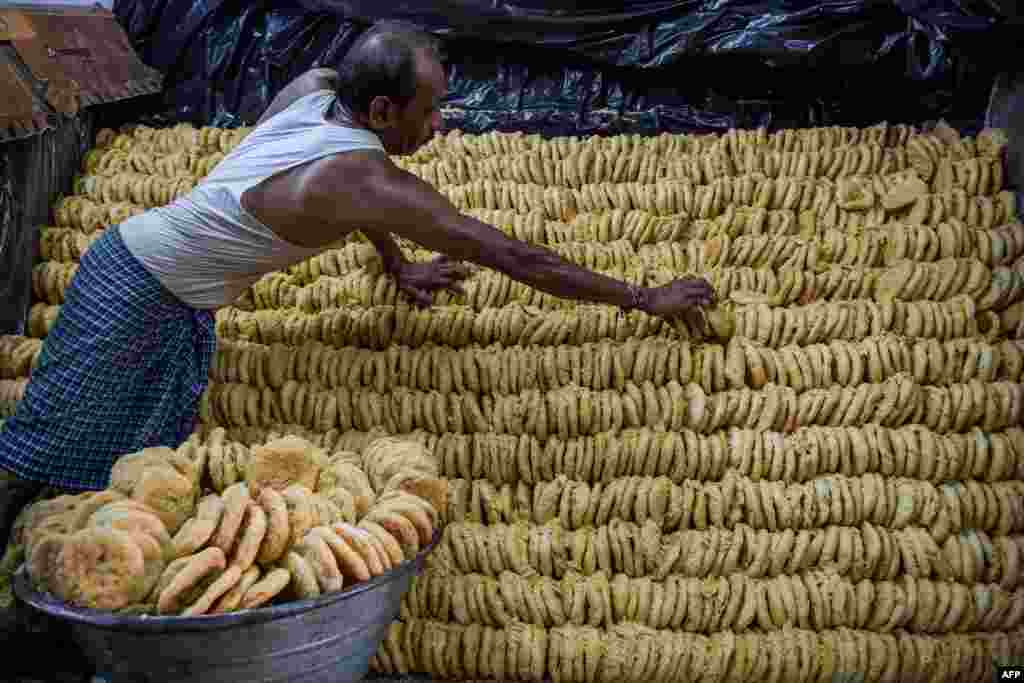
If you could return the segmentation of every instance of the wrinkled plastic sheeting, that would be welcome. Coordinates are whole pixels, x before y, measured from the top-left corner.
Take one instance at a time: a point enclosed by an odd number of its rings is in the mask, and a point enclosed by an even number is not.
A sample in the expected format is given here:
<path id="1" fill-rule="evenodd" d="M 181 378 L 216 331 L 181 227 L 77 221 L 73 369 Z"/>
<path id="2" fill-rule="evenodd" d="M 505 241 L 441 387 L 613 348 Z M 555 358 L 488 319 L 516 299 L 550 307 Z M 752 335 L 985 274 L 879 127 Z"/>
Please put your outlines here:
<path id="1" fill-rule="evenodd" d="M 116 0 L 114 9 L 144 61 L 167 74 L 163 117 L 200 124 L 228 126 L 253 123 L 282 86 L 310 66 L 334 66 L 371 22 L 384 18 L 414 20 L 444 38 L 450 71 L 444 125 L 476 132 L 498 129 L 557 134 L 688 132 L 759 126 L 868 125 L 882 121 L 914 123 L 943 118 L 968 133 L 980 127 L 989 90 L 1001 61 L 1020 53 L 1013 30 L 1020 22 L 1001 13 L 992 2 L 959 2 L 952 0 L 878 0 L 750 2 L 736 0 L 607 2 L 576 3 L 534 0 L 497 3 L 481 0 L 388 2 L 384 0 Z"/>

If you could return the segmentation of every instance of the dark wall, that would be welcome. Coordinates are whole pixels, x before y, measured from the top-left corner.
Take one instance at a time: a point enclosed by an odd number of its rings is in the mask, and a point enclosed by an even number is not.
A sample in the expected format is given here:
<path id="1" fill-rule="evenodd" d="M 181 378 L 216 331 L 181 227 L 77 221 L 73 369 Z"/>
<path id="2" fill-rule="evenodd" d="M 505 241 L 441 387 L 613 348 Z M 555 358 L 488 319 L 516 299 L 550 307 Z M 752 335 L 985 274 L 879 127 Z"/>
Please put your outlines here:
<path id="1" fill-rule="evenodd" d="M 22 334 L 31 297 L 31 275 L 37 252 L 39 227 L 52 224 L 52 207 L 62 194 L 70 193 L 74 176 L 80 167 L 85 153 L 91 145 L 93 134 L 92 113 L 83 112 L 75 117 L 65 119 L 55 128 L 29 138 L 0 143 L 0 334 Z"/>

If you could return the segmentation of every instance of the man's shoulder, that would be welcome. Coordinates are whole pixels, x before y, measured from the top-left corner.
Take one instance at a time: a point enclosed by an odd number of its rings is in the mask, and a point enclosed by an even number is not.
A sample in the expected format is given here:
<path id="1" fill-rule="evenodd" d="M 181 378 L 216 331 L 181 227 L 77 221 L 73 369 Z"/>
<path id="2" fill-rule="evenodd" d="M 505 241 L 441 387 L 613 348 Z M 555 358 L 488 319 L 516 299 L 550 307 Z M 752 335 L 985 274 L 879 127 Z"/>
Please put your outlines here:
<path id="1" fill-rule="evenodd" d="M 385 152 L 371 149 L 360 149 L 326 156 L 311 165 L 305 175 L 305 189 L 309 192 L 322 195 L 336 195 L 340 192 L 351 193 L 353 189 L 362 192 L 371 192 L 396 179 L 396 171 L 401 172 Z"/>
<path id="2" fill-rule="evenodd" d="M 319 67 L 308 70 L 299 76 L 296 80 L 301 79 L 316 83 L 322 82 L 324 85 L 332 88 L 336 83 L 338 76 L 337 71 L 333 69 L 324 67 Z"/>
<path id="3" fill-rule="evenodd" d="M 377 179 L 381 176 L 391 175 L 399 169 L 385 152 L 376 149 L 366 148 L 341 152 L 324 157 L 321 163 L 316 164 L 316 175 L 328 178 L 342 176 L 353 176 L 368 180 Z"/>

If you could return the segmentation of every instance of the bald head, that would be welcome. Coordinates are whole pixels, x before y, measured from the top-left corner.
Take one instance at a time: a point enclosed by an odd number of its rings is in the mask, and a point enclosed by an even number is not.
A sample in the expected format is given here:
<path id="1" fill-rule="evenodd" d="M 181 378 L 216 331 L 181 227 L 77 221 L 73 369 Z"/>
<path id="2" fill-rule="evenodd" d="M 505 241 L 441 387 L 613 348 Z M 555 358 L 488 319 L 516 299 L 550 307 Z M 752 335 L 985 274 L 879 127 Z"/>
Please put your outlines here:
<path id="1" fill-rule="evenodd" d="M 421 63 L 424 59 L 439 63 L 442 57 L 439 42 L 432 36 L 413 24 L 395 21 L 384 21 L 374 25 L 355 42 L 345 56 L 338 69 L 338 100 L 348 111 L 361 116 L 368 115 L 371 103 L 377 97 L 385 97 L 400 107 L 405 107 L 414 99 L 425 65 Z"/>

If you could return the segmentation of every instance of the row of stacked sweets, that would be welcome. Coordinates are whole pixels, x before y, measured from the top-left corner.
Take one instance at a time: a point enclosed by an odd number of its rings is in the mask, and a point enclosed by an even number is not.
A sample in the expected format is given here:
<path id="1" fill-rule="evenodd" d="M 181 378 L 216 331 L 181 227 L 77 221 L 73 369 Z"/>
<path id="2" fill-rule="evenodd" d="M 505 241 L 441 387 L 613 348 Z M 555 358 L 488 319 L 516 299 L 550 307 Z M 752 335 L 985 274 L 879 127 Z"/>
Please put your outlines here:
<path id="1" fill-rule="evenodd" d="M 282 421 L 327 429 L 386 425 L 406 432 L 417 426 L 433 432 L 472 432 L 475 428 L 513 434 L 590 434 L 614 427 L 664 426 L 709 431 L 724 425 L 850 425 L 875 422 L 885 425 L 921 423 L 940 430 L 1015 423 L 1019 419 L 1023 345 L 1017 338 L 997 341 L 918 339 L 886 335 L 850 342 L 772 348 L 734 337 L 727 346 L 695 346 L 656 339 L 536 348 L 470 347 L 462 351 L 439 346 L 395 347 L 378 352 L 350 347 L 335 350 L 315 342 L 295 348 L 235 342 L 222 343 L 210 374 L 215 381 L 200 410 L 231 426 L 266 425 Z M 0 372 L 6 387 L 21 387 L 40 354 L 39 340 L 7 336 Z M 521 410 L 533 413 L 525 422 Z"/>
<path id="2" fill-rule="evenodd" d="M 729 532 L 714 513 L 713 496 L 691 498 L 682 509 L 695 511 L 688 530 L 665 534 L 652 519 L 642 524 L 612 519 L 601 526 L 570 529 L 565 522 L 521 519 L 508 523 L 486 518 L 502 505 L 493 493 L 459 503 L 450 496 L 448 518 L 477 519 L 453 524 L 426 574 L 418 580 L 375 663 L 391 671 L 427 670 L 448 676 L 509 675 L 540 679 L 542 674 L 576 676 L 556 669 L 560 657 L 573 657 L 551 639 L 572 634 L 610 643 L 623 632 L 702 645 L 725 638 L 729 645 L 717 666 L 736 677 L 723 680 L 746 680 L 757 667 L 779 667 L 779 680 L 813 680 L 847 670 L 867 671 L 865 651 L 886 657 L 866 680 L 907 680 L 910 673 L 926 676 L 916 654 L 951 645 L 953 652 L 940 664 L 950 675 L 981 681 L 978 672 L 990 669 L 992 657 L 1013 654 L 1023 606 L 1018 573 L 1024 549 L 1020 535 L 991 537 L 979 528 L 949 535 L 942 550 L 932 548 L 931 532 L 911 523 L 898 529 L 839 519 L 812 530 L 770 532 L 740 524 Z M 376 438 L 373 434 L 334 431 L 314 436 L 325 447 L 358 447 Z M 837 638 L 859 643 L 860 654 L 845 652 L 846 665 L 807 654 L 836 647 Z M 808 641 L 785 650 L 794 660 L 771 662 L 779 638 L 797 635 Z M 522 651 L 494 650 L 494 641 L 524 648 L 523 634 L 535 640 L 534 660 L 527 669 Z M 900 509 L 919 496 L 905 491 L 893 502 Z M 612 665 L 607 649 L 600 647 L 593 654 L 602 665 Z M 676 677 L 702 665 L 673 663 Z M 711 653 L 701 651 L 688 656 L 708 664 Z M 806 678 L 788 679 L 783 671 L 805 671 Z M 746 653 L 733 652 L 740 641 Z M 250 429 L 249 438 L 265 438 Z"/>
<path id="3" fill-rule="evenodd" d="M 220 433 L 203 442 L 193 438 L 177 450 L 156 447 L 120 457 L 113 467 L 110 486 L 104 490 L 42 500 L 27 507 L 16 520 L 7 556 L 24 557 L 30 578 L 38 590 L 51 593 L 73 606 L 127 613 L 193 616 L 245 609 L 338 591 L 379 575 L 411 559 L 434 538 L 439 509 L 445 509 L 446 483 L 437 478 L 437 462 L 417 443 L 386 438 L 374 440 L 361 455 L 345 450 L 330 454 L 295 436 L 280 438 L 251 449 L 225 444 Z"/>
<path id="4" fill-rule="evenodd" d="M 243 480 L 252 449 L 285 434 L 299 435 L 327 451 L 358 451 L 384 434 L 402 434 L 434 452 L 451 493 L 439 513 L 448 530 L 373 665 L 379 670 L 559 680 L 678 680 L 709 666 L 728 680 L 818 680 L 857 670 L 868 680 L 984 679 L 997 656 L 1021 655 L 1022 470 L 1020 257 L 1024 239 L 996 162 L 1006 141 L 994 130 L 968 140 L 941 126 L 927 133 L 899 126 L 778 132 L 733 131 L 723 136 L 616 137 L 583 141 L 497 134 L 440 136 L 402 164 L 435 184 L 474 215 L 521 239 L 555 249 L 575 262 L 650 285 L 688 272 L 711 278 L 723 301 L 703 330 L 681 329 L 643 315 L 553 300 L 487 271 L 472 275 L 464 297 L 439 296 L 439 305 L 421 312 L 398 299 L 369 245 L 350 243 L 263 279 L 217 319 L 220 342 L 196 440 L 224 444 L 208 469 L 221 491 Z M 30 334 L 43 338 L 87 238 L 81 208 L 106 216 L 130 205 L 82 201 L 46 242 L 52 263 L 40 268 Z M 7 382 L 22 383 L 38 352 L 37 340 L 8 340 Z M 626 635 L 630 641 L 636 666 L 620 669 Z"/>
<path id="5" fill-rule="evenodd" d="M 960 284 L 953 271 L 967 267 L 953 262 L 959 257 L 975 257 L 997 270 L 991 299 L 1018 300 L 1021 287 L 1019 274 L 1011 266 L 1024 248 L 1012 227 L 996 230 L 973 230 L 953 217 L 932 227 L 887 225 L 862 236 L 832 229 L 814 240 L 815 210 L 807 209 L 793 225 L 804 224 L 798 236 L 783 240 L 775 235 L 742 235 L 734 241 L 727 234 L 704 240 L 690 240 L 684 249 L 679 243 L 659 244 L 641 250 L 640 259 L 630 259 L 636 252 L 624 244 L 559 244 L 555 248 L 586 267 L 605 267 L 611 274 L 650 284 L 660 284 L 678 271 L 708 273 L 722 294 L 750 302 L 752 293 L 784 305 L 799 301 L 871 297 L 882 269 L 874 263 L 896 264 L 902 259 L 941 260 L 930 271 L 935 286 L 923 286 L 916 296 L 943 296 Z M 310 312 L 349 303 L 390 305 L 397 299 L 396 289 L 376 274 L 353 274 L 349 257 L 348 278 L 327 279 L 316 288 L 301 288 L 301 284 L 286 285 L 280 277 L 264 279 L 241 304 L 244 308 L 296 306 Z M 466 301 L 476 309 L 518 303 L 548 308 L 566 305 L 494 274 L 485 274 Z M 58 305 L 73 268 L 51 268 L 37 277 L 36 292 L 45 301 Z M 87 246 L 66 232 L 43 233 L 44 250 L 66 261 Z M 1009 193 L 1003 193 L 999 211 L 979 220 L 985 226 L 1008 219 L 1014 212 Z M 671 220 L 673 237 L 709 231 L 700 219 L 680 230 L 680 220 Z M 917 175 L 908 176 L 891 190 L 898 193 L 913 185 Z M 752 227 L 771 214 L 765 209 L 753 209 Z M 608 232 L 598 212 L 596 221 L 574 220 L 575 225 L 603 223 L 594 233 Z M 329 252 L 310 263 L 324 263 L 335 255 Z M 772 271 L 785 271 L 787 282 L 779 282 Z M 732 226 L 735 214 L 716 222 Z M 850 265 L 874 266 L 867 273 Z M 900 238 L 887 241 L 886 232 L 895 232 Z M 996 160 L 986 160 L 987 166 L 1000 166 Z M 414 258 L 428 258 L 426 252 L 414 254 Z M 778 232 L 793 232 L 780 224 Z M 347 267 L 334 262 L 336 272 Z M 945 287 L 938 273 L 946 272 Z M 632 210 L 617 215 L 645 213 Z M 963 211 L 964 218 L 971 219 L 970 211 Z M 916 293 L 904 292 L 904 300 Z M 639 262 L 643 267 L 624 267 Z M 330 274 L 331 266 L 320 268 Z M 994 146 L 995 135 L 988 140 Z"/>
<path id="6" fill-rule="evenodd" d="M 940 301 L 961 293 L 976 298 L 986 311 L 1002 297 L 1009 299 L 1005 308 L 1019 300 L 1020 278 L 1012 264 L 1024 253 L 1024 242 L 1010 224 L 994 230 L 972 230 L 953 220 L 938 229 L 902 230 L 892 237 L 878 230 L 861 240 L 833 230 L 821 240 L 807 240 L 797 236 L 749 235 L 643 245 L 637 249 L 623 239 L 605 244 L 579 241 L 557 243 L 554 250 L 578 263 L 624 279 L 652 284 L 668 282 L 679 272 L 693 272 L 708 277 L 722 298 L 739 304 L 766 301 L 778 305 L 856 299 Z M 289 308 L 315 312 L 344 305 L 394 305 L 401 300 L 392 280 L 374 269 L 366 245 L 355 243 L 337 250 L 334 273 L 323 267 L 326 256 L 319 257 L 318 273 L 295 277 L 281 274 L 262 278 L 237 305 L 251 310 Z M 494 271 L 481 271 L 467 280 L 464 294 L 438 293 L 437 305 L 460 304 L 479 311 L 515 303 L 550 310 L 571 308 L 572 304 L 537 291 Z M 58 305 L 77 267 L 71 258 L 56 258 L 39 264 L 33 281 L 37 299 Z M 78 243 L 78 233 L 53 229 L 43 233 L 43 257 L 65 253 L 80 254 L 91 240 Z M 430 251 L 416 250 L 411 255 L 417 262 L 430 258 Z"/>

